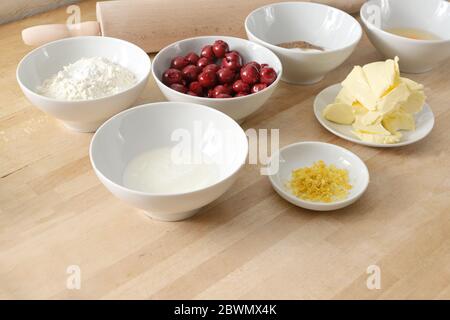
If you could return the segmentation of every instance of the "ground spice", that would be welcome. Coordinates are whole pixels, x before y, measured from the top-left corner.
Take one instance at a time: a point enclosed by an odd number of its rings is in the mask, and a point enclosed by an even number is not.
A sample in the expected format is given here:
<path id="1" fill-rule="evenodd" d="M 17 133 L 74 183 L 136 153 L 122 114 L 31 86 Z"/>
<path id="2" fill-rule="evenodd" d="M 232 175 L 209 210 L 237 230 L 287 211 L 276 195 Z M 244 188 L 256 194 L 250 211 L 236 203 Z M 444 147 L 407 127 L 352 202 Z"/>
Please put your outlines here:
<path id="1" fill-rule="evenodd" d="M 282 47 L 288 49 L 295 49 L 297 48 L 307 50 L 315 50 L 324 51 L 324 48 L 310 43 L 305 41 L 291 41 L 293 42 L 288 42 L 277 44 L 277 46 Z"/>

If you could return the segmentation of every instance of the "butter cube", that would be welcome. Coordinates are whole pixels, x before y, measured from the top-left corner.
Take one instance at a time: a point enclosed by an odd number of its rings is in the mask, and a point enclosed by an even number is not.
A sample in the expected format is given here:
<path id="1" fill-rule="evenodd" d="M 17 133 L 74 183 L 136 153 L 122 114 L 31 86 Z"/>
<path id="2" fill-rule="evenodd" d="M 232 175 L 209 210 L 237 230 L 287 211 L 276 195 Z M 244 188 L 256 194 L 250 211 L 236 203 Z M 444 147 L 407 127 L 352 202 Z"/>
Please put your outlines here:
<path id="1" fill-rule="evenodd" d="M 419 91 L 424 89 L 424 87 L 423 85 L 416 82 L 410 79 L 401 77 L 400 79 L 402 83 L 405 83 L 410 91 Z"/>
<path id="2" fill-rule="evenodd" d="M 352 105 L 353 114 L 356 116 L 357 115 L 363 115 L 369 112 L 370 111 L 363 106 L 363 105 L 358 102 L 354 102 Z"/>
<path id="3" fill-rule="evenodd" d="M 368 65 L 363 66 L 363 70 L 366 77 L 368 83 L 373 93 L 377 98 L 381 98 L 386 92 L 400 83 L 400 79 L 398 65 L 398 59 L 397 56 L 395 60 L 390 59 L 385 61 L 376 62 L 367 64 Z"/>
<path id="4" fill-rule="evenodd" d="M 380 123 L 383 117 L 383 114 L 377 111 L 370 111 L 366 113 L 361 115 L 360 120 L 361 118 L 361 123 L 365 125 L 370 125 L 378 123 Z"/>
<path id="5" fill-rule="evenodd" d="M 329 105 L 325 108 L 323 112 L 323 116 L 328 120 L 339 124 L 351 124 L 353 123 L 355 118 L 353 113 L 352 106 L 347 104 L 341 103 L 334 103 Z"/>
<path id="6" fill-rule="evenodd" d="M 423 92 L 424 91 L 412 91 L 406 102 L 405 102 L 400 105 L 400 109 L 404 111 L 404 112 L 413 113 L 413 114 L 421 111 L 425 102 L 426 97 Z"/>
<path id="7" fill-rule="evenodd" d="M 367 133 L 360 131 L 356 130 L 351 132 L 356 135 L 360 140 L 372 143 L 383 144 L 391 144 L 396 143 L 400 141 L 402 135 L 399 133 L 392 135 L 389 136 L 376 134 Z"/>
<path id="8" fill-rule="evenodd" d="M 363 69 L 359 66 L 355 66 L 346 79 L 342 82 L 342 86 L 351 92 L 355 99 L 359 102 L 365 107 L 370 110 L 376 110 L 377 99 L 367 81 Z"/>
<path id="9" fill-rule="evenodd" d="M 405 111 L 396 111 L 383 119 L 382 123 L 385 128 L 393 134 L 395 134 L 400 130 L 411 130 L 409 131 L 415 130 L 415 124 L 414 117 L 412 114 L 404 112 Z"/>
<path id="10" fill-rule="evenodd" d="M 335 100 L 335 102 L 340 102 L 346 104 L 351 105 L 357 102 L 356 98 L 353 95 L 348 88 L 344 87 L 343 87 L 338 94 Z"/>
<path id="11" fill-rule="evenodd" d="M 353 124 L 353 128 L 357 131 L 370 134 L 386 135 L 387 136 L 391 135 L 391 132 L 390 132 L 383 127 L 381 118 L 376 122 L 372 124 L 366 125 L 364 122 L 364 117 L 366 116 L 362 115 L 364 116 L 356 116 Z"/>
<path id="12" fill-rule="evenodd" d="M 392 90 L 389 93 L 379 100 L 376 109 L 378 111 L 384 115 L 386 115 L 400 108 L 400 105 L 405 103 L 408 99 L 410 95 L 410 91 L 404 83 L 402 83 L 396 87 Z"/>

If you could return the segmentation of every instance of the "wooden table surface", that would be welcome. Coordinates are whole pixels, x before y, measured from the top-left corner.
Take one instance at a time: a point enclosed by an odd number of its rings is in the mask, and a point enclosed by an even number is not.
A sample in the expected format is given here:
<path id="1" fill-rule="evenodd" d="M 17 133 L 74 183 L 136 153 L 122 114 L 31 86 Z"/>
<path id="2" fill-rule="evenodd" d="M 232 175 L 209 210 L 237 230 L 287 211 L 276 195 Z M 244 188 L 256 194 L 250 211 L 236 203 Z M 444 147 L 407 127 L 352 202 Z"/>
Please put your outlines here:
<path id="1" fill-rule="evenodd" d="M 258 166 L 247 164 L 232 189 L 193 218 L 183 222 L 171 223 L 154 221 L 111 195 L 96 178 L 89 162 L 88 147 L 92 135 L 70 132 L 60 123 L 32 106 L 21 92 L 15 78 L 16 65 L 30 49 L 21 43 L 20 32 L 24 27 L 44 23 L 66 21 L 65 9 L 54 11 L 0 27 L 1 48 L 0 53 L 0 298 L 139 298 L 148 299 L 171 298 L 265 298 L 269 299 L 352 298 L 450 298 L 450 61 L 430 73 L 406 76 L 425 85 L 428 99 L 436 118 L 435 128 L 427 138 L 411 146 L 389 149 L 370 148 L 345 141 L 326 131 L 314 118 L 312 107 L 314 96 L 327 86 L 341 81 L 355 64 L 362 64 L 382 59 L 365 37 L 349 60 L 319 83 L 311 86 L 295 86 L 282 83 L 260 112 L 244 124 L 244 128 L 280 128 L 280 146 L 300 141 L 316 140 L 337 144 L 354 152 L 364 160 L 371 174 L 371 182 L 365 195 L 354 205 L 336 212 L 320 213 L 303 210 L 284 201 L 274 192 L 267 178 L 260 175 Z M 81 290 L 66 289 L 67 268 L 73 264 L 81 269 Z M 366 284 L 367 268 L 372 265 L 379 266 L 381 273 L 381 290 L 369 290 Z M 154 82 L 150 82 L 137 104 L 164 100 Z M 82 20 L 95 18 L 94 2 L 81 3 Z"/>

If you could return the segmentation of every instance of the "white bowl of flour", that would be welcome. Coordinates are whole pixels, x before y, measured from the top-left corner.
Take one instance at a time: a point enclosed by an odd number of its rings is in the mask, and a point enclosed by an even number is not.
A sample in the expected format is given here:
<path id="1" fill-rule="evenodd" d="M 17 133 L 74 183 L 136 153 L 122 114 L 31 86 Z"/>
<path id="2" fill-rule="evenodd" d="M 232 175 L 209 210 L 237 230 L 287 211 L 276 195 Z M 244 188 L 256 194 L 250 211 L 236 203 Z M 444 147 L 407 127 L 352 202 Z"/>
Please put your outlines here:
<path id="1" fill-rule="evenodd" d="M 135 45 L 119 39 L 104 37 L 75 37 L 51 42 L 34 50 L 24 57 L 17 67 L 17 80 L 26 97 L 38 108 L 60 120 L 70 129 L 81 132 L 93 132 L 104 122 L 112 116 L 132 106 L 146 86 L 151 67 L 150 59 L 144 51 Z"/>

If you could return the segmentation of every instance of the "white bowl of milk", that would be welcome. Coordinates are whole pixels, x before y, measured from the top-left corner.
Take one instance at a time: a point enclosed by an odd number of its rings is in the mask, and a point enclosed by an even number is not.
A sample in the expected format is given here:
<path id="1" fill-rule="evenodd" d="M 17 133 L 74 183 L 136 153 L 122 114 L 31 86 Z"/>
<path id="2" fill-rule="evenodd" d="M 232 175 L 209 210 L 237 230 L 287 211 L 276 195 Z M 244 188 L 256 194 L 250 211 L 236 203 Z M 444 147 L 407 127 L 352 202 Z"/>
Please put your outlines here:
<path id="1" fill-rule="evenodd" d="M 145 210 L 150 217 L 160 220 L 171 221 L 183 220 L 195 214 L 199 209 L 218 198 L 230 188 L 246 160 L 248 149 L 248 142 L 244 131 L 234 120 L 219 111 L 197 104 L 178 102 L 162 102 L 147 104 L 124 111 L 105 122 L 95 133 L 90 146 L 90 159 L 95 172 L 102 183 L 116 196 L 131 205 Z"/>

